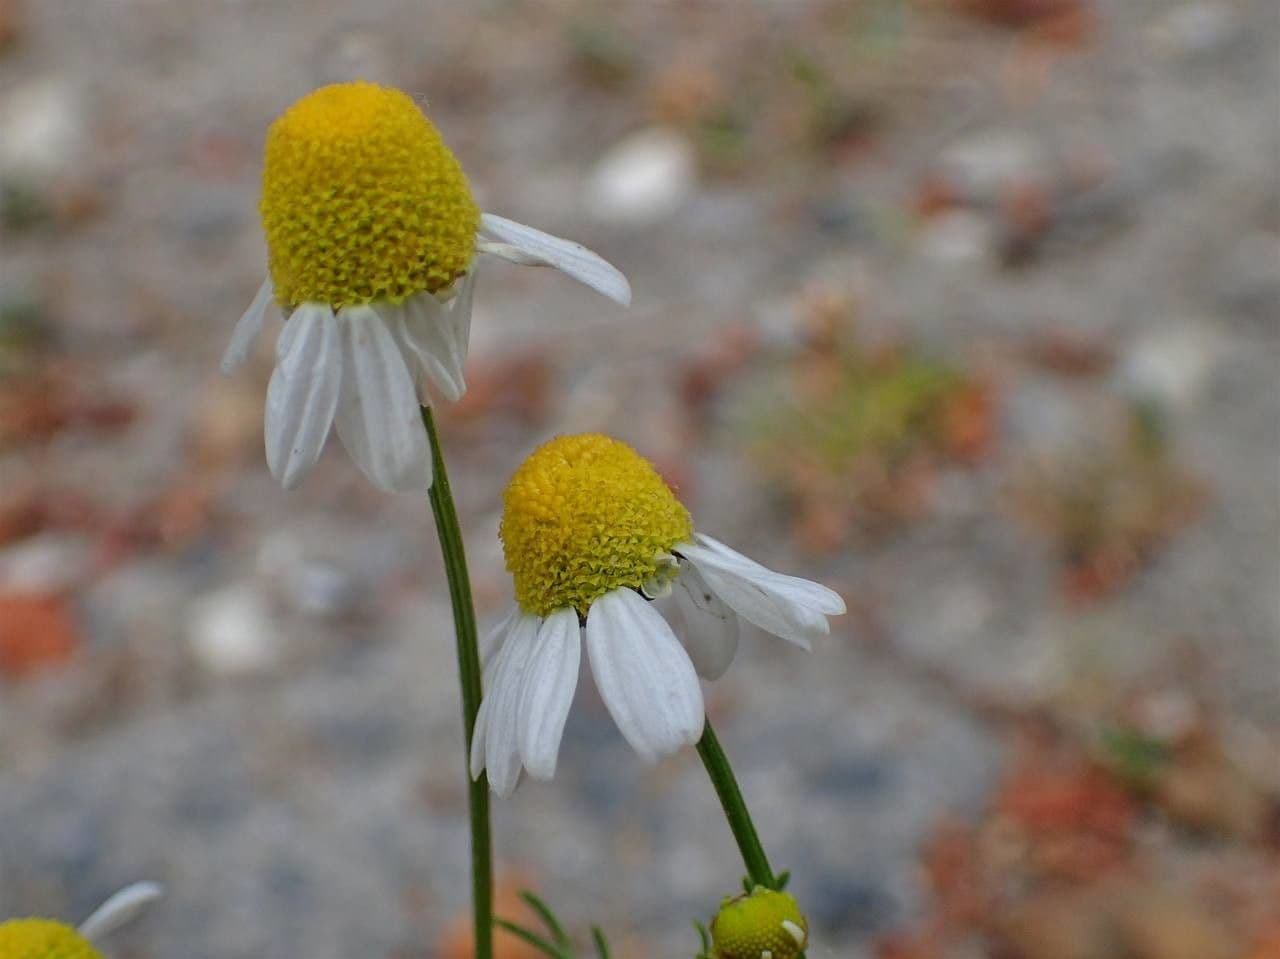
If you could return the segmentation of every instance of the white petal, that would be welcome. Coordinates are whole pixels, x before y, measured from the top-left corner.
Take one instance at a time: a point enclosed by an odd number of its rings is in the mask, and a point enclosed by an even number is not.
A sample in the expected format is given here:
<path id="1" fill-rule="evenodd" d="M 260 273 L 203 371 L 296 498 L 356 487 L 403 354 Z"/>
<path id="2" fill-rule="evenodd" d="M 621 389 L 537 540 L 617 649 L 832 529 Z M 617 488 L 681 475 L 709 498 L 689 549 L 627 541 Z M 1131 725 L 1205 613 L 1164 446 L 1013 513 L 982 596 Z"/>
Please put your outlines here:
<path id="1" fill-rule="evenodd" d="M 477 779 L 486 766 L 486 756 L 485 751 L 488 725 L 497 697 L 495 693 L 497 678 L 501 673 L 507 658 L 510 654 L 510 645 L 504 636 L 492 657 L 484 666 L 481 703 L 478 709 L 470 746 L 469 765 L 472 778 Z"/>
<path id="2" fill-rule="evenodd" d="M 475 272 L 473 268 L 462 278 L 456 296 L 445 305 L 446 318 L 445 327 L 448 335 L 455 364 L 459 371 L 464 370 L 469 351 L 469 341 L 474 298 Z"/>
<path id="3" fill-rule="evenodd" d="M 684 616 L 686 628 L 683 638 L 685 647 L 699 675 L 708 680 L 718 679 L 728 668 L 737 650 L 740 631 L 738 616 L 708 587 L 693 565 L 685 563 L 682 568 L 675 592 L 676 600 Z"/>
<path id="4" fill-rule="evenodd" d="M 482 698 L 472 732 L 469 759 L 469 769 L 473 779 L 477 779 L 486 767 L 486 759 L 485 748 L 489 721 L 496 697 L 494 691 L 494 679 L 499 674 L 508 654 L 508 644 L 504 643 L 497 651 L 492 661 L 485 669 Z"/>
<path id="5" fill-rule="evenodd" d="M 484 692 L 473 729 L 470 751 L 470 768 L 472 777 L 476 778 L 485 767 L 485 745 L 489 715 L 495 698 L 490 695 L 505 658 L 504 653 L 510 645 L 507 641 L 522 614 L 518 607 L 514 607 L 486 636 L 479 644 L 483 671 L 482 688 Z"/>
<path id="6" fill-rule="evenodd" d="M 697 742 L 702 733 L 705 717 L 701 688 L 690 659 L 664 618 L 635 591 L 623 588 L 609 592 L 592 604 L 586 620 L 586 639 L 592 672 L 603 700 L 624 738 L 644 758 L 652 760 Z"/>
<path id="7" fill-rule="evenodd" d="M 477 236 L 477 248 L 478 252 L 494 255 L 513 264 L 525 266 L 548 266 L 549 264 L 542 258 L 527 252 L 511 244 L 492 240 L 486 240 Z"/>
<path id="8" fill-rule="evenodd" d="M 263 328 L 266 312 L 272 301 L 273 289 L 269 276 L 263 282 L 248 308 L 239 320 L 233 330 L 232 336 L 224 353 L 221 363 L 222 372 L 229 375 L 239 368 L 247 358 Z"/>
<path id="9" fill-rule="evenodd" d="M 488 668 L 496 653 L 501 647 L 510 629 L 520 612 L 519 607 L 513 606 L 491 630 L 480 640 L 479 649 L 482 667 L 485 672 L 485 682 L 488 683 Z"/>
<path id="10" fill-rule="evenodd" d="M 137 882 L 114 894 L 79 926 L 80 934 L 90 941 L 97 940 L 131 921 L 149 905 L 163 896 L 164 890 L 159 884 L 152 882 Z"/>
<path id="11" fill-rule="evenodd" d="M 462 365 L 456 354 L 451 332 L 448 328 L 450 310 L 429 294 L 420 294 L 397 307 L 385 306 L 379 308 L 379 314 L 397 334 L 405 346 L 405 360 L 411 370 L 421 371 L 440 392 L 451 402 L 457 401 L 465 391 Z M 429 398 L 423 393 L 421 400 Z"/>
<path id="12" fill-rule="evenodd" d="M 708 535 L 699 533 L 694 535 L 699 543 L 711 550 L 722 561 L 725 568 L 736 568 L 746 575 L 763 583 L 772 583 L 786 590 L 789 594 L 801 597 L 804 604 L 827 615 L 841 615 L 847 611 L 845 601 L 838 593 L 818 583 L 801 578 L 779 573 L 763 566 Z"/>
<path id="13" fill-rule="evenodd" d="M 520 748 L 524 764 L 530 775 L 541 780 L 554 777 L 563 731 L 577 686 L 581 657 L 581 634 L 577 611 L 571 608 L 554 612 L 542 623 L 522 689 L 518 711 L 520 719 Z"/>
<path id="14" fill-rule="evenodd" d="M 771 593 L 766 593 L 757 585 L 732 572 L 724 572 L 715 567 L 700 565 L 698 556 L 690 551 L 684 557 L 695 565 L 710 589 L 741 617 L 766 631 L 808 650 L 818 636 L 826 635 L 828 630 L 826 617 L 810 609 L 781 601 Z"/>
<path id="15" fill-rule="evenodd" d="M 424 492 L 431 482 L 430 451 L 412 378 L 391 330 L 375 311 L 367 307 L 344 308 L 338 316 L 344 352 L 342 386 L 336 419 L 338 433 L 349 453 L 372 483 L 387 491 Z"/>
<path id="16" fill-rule="evenodd" d="M 738 614 L 761 628 L 807 649 L 813 639 L 830 631 L 823 611 L 843 611 L 843 601 L 832 591 L 808 581 L 775 573 L 707 537 L 707 545 L 681 544 L 675 550 L 695 565 L 709 587 Z"/>
<path id="17" fill-rule="evenodd" d="M 577 243 L 557 237 L 502 217 L 486 213 L 481 216 L 481 233 L 504 244 L 508 244 L 527 257 L 521 258 L 506 256 L 519 262 L 535 262 L 554 267 L 622 305 L 629 305 L 631 298 L 630 286 L 624 275 L 601 257 Z M 489 248 L 488 252 L 505 255 L 501 248 Z"/>
<path id="18" fill-rule="evenodd" d="M 521 765 L 519 743 L 520 716 L 519 711 L 521 690 L 541 621 L 540 617 L 522 613 L 504 644 L 500 662 L 495 667 L 489 695 L 493 698 L 485 729 L 485 763 L 491 787 L 499 796 L 509 796 L 518 784 Z"/>
<path id="19" fill-rule="evenodd" d="M 264 429 L 267 460 L 272 474 L 287 489 L 294 488 L 318 460 L 333 421 L 338 402 L 343 369 L 340 337 L 336 318 L 328 307 L 305 303 L 293 313 L 282 331 L 277 344 L 278 359 L 269 384 L 265 406 Z"/>
<path id="20" fill-rule="evenodd" d="M 732 576 L 704 570 L 704 577 L 709 587 L 743 619 L 780 638 L 807 650 L 811 650 L 813 641 L 827 634 L 829 629 L 826 619 L 819 614 L 800 607 L 789 607 L 779 604 L 771 597 L 755 588 L 752 584 Z"/>

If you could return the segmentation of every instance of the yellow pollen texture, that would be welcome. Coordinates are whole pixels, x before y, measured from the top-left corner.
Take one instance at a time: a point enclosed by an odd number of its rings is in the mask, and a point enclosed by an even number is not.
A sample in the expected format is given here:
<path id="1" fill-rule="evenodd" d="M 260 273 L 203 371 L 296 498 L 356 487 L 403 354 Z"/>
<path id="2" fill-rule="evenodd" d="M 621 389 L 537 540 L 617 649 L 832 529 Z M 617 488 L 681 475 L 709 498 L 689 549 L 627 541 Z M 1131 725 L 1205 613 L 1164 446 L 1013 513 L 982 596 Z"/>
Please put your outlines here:
<path id="1" fill-rule="evenodd" d="M 807 945 L 808 927 L 795 899 L 789 894 L 757 887 L 752 893 L 726 900 L 711 925 L 714 959 L 760 959 L 767 953 L 774 959 L 796 959 Z"/>
<path id="2" fill-rule="evenodd" d="M 0 924 L 0 959 L 101 959 L 100 955 L 80 934 L 70 927 L 56 921 L 32 918 L 12 920 Z"/>
<path id="3" fill-rule="evenodd" d="M 400 302 L 418 293 L 443 290 L 470 268 L 480 215 L 462 170 L 431 122 L 403 92 L 360 81 L 322 87 L 298 101 L 273 123 L 267 135 L 260 211 L 269 255 L 269 268 L 277 300 L 288 307 L 311 301 L 336 307 L 378 301 Z"/>
<path id="4" fill-rule="evenodd" d="M 639 588 L 658 573 L 658 559 L 678 543 L 691 539 L 693 527 L 688 513 L 653 467 L 626 444 L 600 434 L 561 436 L 541 446 L 518 468 L 506 490 L 500 531 L 508 570 L 513 574 L 516 599 L 522 610 L 541 616 L 571 606 L 584 616 L 593 601 L 608 592 L 621 587 Z"/>

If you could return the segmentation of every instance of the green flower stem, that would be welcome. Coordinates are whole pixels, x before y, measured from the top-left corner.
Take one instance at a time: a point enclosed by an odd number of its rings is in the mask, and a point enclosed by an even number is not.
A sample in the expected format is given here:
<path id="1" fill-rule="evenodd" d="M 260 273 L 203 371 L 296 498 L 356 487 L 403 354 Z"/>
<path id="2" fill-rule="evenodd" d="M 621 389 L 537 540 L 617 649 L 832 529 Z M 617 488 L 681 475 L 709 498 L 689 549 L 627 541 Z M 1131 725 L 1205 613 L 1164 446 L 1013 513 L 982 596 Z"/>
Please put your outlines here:
<path id="1" fill-rule="evenodd" d="M 749 877 L 753 884 L 777 891 L 781 884 L 773 872 L 727 757 L 722 748 L 708 717 L 706 718 L 703 734 L 696 747 L 714 787 L 741 853 Z M 799 959 L 805 959 L 803 951 Z"/>
<path id="2" fill-rule="evenodd" d="M 440 541 L 454 617 L 464 721 L 466 752 L 464 763 L 468 784 L 468 798 L 471 839 L 475 959 L 493 959 L 493 874 L 488 781 L 484 773 L 476 780 L 471 779 L 469 768 L 470 748 L 482 694 L 481 666 L 478 648 L 476 622 L 463 541 L 433 416 L 429 407 L 422 406 L 422 420 L 430 441 L 434 479 L 428 493 Z"/>
<path id="3" fill-rule="evenodd" d="M 754 884 L 775 890 L 777 883 L 727 757 L 718 740 L 708 718 L 703 733 L 696 747 L 714 787 L 743 858 L 749 877 Z"/>

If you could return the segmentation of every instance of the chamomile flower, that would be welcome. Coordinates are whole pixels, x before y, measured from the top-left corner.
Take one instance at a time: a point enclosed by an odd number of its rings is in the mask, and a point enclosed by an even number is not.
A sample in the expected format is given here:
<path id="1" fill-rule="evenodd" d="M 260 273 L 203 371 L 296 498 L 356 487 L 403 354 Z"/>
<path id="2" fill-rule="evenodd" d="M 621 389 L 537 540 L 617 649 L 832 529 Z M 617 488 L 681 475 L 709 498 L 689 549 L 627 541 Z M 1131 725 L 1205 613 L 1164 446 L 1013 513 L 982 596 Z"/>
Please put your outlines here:
<path id="1" fill-rule="evenodd" d="M 476 269 L 482 253 L 526 265 L 552 266 L 625 306 L 631 298 L 628 284 L 621 272 L 581 246 L 478 209 L 461 167 L 431 122 L 404 92 L 358 81 L 323 87 L 300 99 L 272 124 L 267 137 L 260 211 L 268 250 L 268 277 L 234 330 L 221 366 L 232 373 L 248 355 L 274 303 L 287 318 L 276 345 L 276 366 L 269 385 L 265 415 L 266 455 L 272 474 L 287 488 L 295 487 L 315 464 L 332 425 L 354 460 L 373 483 L 387 491 L 420 491 L 431 479 L 430 453 L 419 410 L 429 384 L 451 401 L 462 396 Z"/>
<path id="2" fill-rule="evenodd" d="M 93 943 L 135 918 L 144 908 L 162 895 L 162 889 L 156 883 L 140 882 L 129 886 L 112 896 L 76 929 L 55 920 L 36 918 L 14 919 L 0 923 L 0 956 L 4 959 L 102 959 Z"/>
<path id="3" fill-rule="evenodd" d="M 506 565 L 513 577 L 516 607 L 485 644 L 485 691 L 472 739 L 471 770 L 475 778 L 486 769 L 494 792 L 508 796 L 517 785 L 522 767 L 537 779 L 553 777 L 566 718 L 577 686 L 584 638 L 592 675 L 607 708 L 627 742 L 650 761 L 698 741 L 704 728 L 704 708 L 699 676 L 713 680 L 725 672 L 737 648 L 741 619 L 804 648 L 829 630 L 827 617 L 845 612 L 845 602 L 827 587 L 769 570 L 694 528 L 689 514 L 651 465 L 627 445 L 603 435 L 585 434 L 555 438 L 537 449 L 517 470 L 505 493 L 501 529 Z M 674 592 L 686 626 L 680 639 L 650 600 Z"/>

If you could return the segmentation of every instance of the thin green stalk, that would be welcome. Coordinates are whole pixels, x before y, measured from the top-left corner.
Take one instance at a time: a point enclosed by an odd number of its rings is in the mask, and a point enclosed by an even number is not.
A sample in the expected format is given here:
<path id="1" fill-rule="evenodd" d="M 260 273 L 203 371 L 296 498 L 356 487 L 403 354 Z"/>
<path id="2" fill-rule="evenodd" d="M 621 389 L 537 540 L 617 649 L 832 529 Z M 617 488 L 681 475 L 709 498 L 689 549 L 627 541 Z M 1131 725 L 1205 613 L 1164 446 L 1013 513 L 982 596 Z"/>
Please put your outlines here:
<path id="1" fill-rule="evenodd" d="M 751 882 L 771 890 L 780 890 L 785 883 L 786 873 L 781 880 L 774 875 L 729 762 L 708 718 L 705 722 L 703 734 L 696 747 L 714 787 L 740 851 Z M 804 959 L 802 951 L 799 956 Z"/>
<path id="2" fill-rule="evenodd" d="M 754 884 L 770 889 L 776 889 L 776 880 L 727 757 L 718 740 L 709 719 L 706 720 L 703 734 L 696 747 L 714 787 L 740 851 L 750 879 Z"/>
<path id="3" fill-rule="evenodd" d="M 469 771 L 469 758 L 475 723 L 482 696 L 481 671 L 475 615 L 463 542 L 433 415 L 429 407 L 422 406 L 422 420 L 430 442 L 434 477 L 429 496 L 441 546 L 453 611 L 463 710 L 466 751 L 464 762 L 466 770 L 471 841 L 475 959 L 493 959 L 493 874 L 488 782 L 486 774 L 473 781 Z"/>

